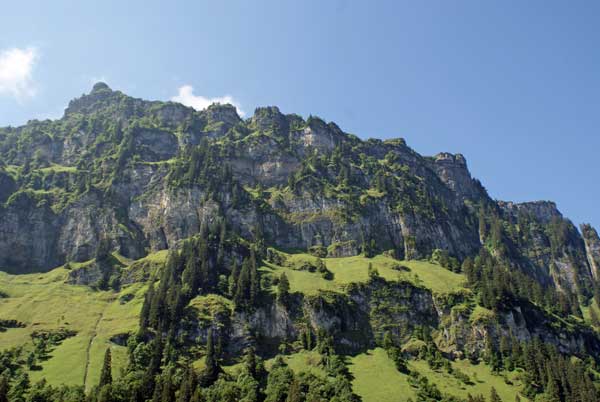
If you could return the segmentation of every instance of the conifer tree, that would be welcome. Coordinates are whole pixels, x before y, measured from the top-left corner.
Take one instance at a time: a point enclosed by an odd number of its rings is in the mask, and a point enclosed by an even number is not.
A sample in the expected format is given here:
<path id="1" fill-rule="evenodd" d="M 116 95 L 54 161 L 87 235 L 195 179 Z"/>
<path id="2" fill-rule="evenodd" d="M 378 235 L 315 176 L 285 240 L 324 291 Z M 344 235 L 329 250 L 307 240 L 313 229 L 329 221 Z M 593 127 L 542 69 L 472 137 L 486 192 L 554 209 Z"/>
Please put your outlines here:
<path id="1" fill-rule="evenodd" d="M 282 273 L 279 279 L 278 288 L 278 292 L 277 296 L 279 301 L 283 302 L 287 301 L 289 295 L 290 285 L 289 281 L 285 273 Z"/>
<path id="2" fill-rule="evenodd" d="M 234 301 L 237 307 L 248 306 L 251 301 L 251 288 L 252 284 L 251 273 L 252 269 L 250 259 L 247 258 L 243 261 L 241 270 L 238 278 L 236 290 L 234 297 Z"/>
<path id="3" fill-rule="evenodd" d="M 257 265 L 256 256 L 254 250 L 251 250 L 250 262 L 249 271 L 250 281 L 249 300 L 250 304 L 254 305 L 257 299 L 260 288 L 259 279 L 259 275 L 257 269 Z"/>
<path id="4" fill-rule="evenodd" d="M 144 332 L 150 323 L 150 310 L 153 298 L 154 298 L 154 283 L 153 280 L 150 284 L 148 289 L 145 295 L 144 302 L 140 314 L 140 332 Z"/>
<path id="5" fill-rule="evenodd" d="M 232 298 L 234 298 L 237 290 L 237 286 L 240 272 L 240 268 L 238 264 L 234 263 L 231 273 L 228 280 L 229 294 Z"/>
<path id="6" fill-rule="evenodd" d="M 0 376 L 0 402 L 9 402 L 8 396 L 10 391 L 10 384 L 8 378 L 3 374 L 1 375 Z"/>
<path id="7" fill-rule="evenodd" d="M 110 385 L 112 382 L 112 364 L 111 351 L 109 346 L 106 350 L 100 377 L 99 387 L 102 387 L 106 385 Z"/>
<path id="8" fill-rule="evenodd" d="M 492 386 L 490 393 L 490 402 L 502 402 L 502 401 L 495 388 L 493 387 Z"/>
<path id="9" fill-rule="evenodd" d="M 291 383 L 289 387 L 288 394 L 286 399 L 285 402 L 301 402 L 303 401 L 300 382 L 297 378 L 294 378 Z"/>
<path id="10" fill-rule="evenodd" d="M 203 376 L 202 381 L 204 386 L 211 385 L 217 379 L 220 369 L 218 362 L 215 350 L 214 334 L 212 328 L 208 330 L 206 349 L 205 363 L 205 367 Z"/>

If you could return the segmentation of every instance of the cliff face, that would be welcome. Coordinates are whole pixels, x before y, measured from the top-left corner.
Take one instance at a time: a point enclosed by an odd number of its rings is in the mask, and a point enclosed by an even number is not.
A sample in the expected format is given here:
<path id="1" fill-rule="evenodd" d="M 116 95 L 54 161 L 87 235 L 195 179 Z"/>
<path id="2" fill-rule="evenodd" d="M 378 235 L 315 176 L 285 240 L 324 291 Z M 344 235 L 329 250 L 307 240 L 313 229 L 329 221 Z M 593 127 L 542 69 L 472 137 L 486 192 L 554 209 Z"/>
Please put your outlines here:
<path id="1" fill-rule="evenodd" d="M 590 268 L 594 279 L 598 281 L 600 273 L 600 238 L 596 230 L 588 224 L 585 224 L 581 226 L 582 233 L 585 244 L 585 248 Z"/>
<path id="2" fill-rule="evenodd" d="M 201 227 L 223 216 L 241 236 L 252 237 L 259 231 L 269 245 L 290 249 L 326 248 L 330 256 L 354 255 L 373 245 L 376 253 L 390 250 L 401 258 L 423 258 L 440 248 L 461 259 L 476 254 L 482 244 L 478 226 L 477 205 L 494 205 L 504 221 L 520 230 L 512 239 L 515 264 L 545 282 L 560 287 L 587 289 L 598 269 L 597 240 L 587 229 L 585 241 L 573 225 L 562 217 L 553 203 L 498 204 L 489 198 L 481 183 L 472 178 L 463 155 L 443 153 L 431 158 L 420 156 L 400 140 L 373 140 L 363 141 L 318 118 L 282 114 L 277 107 L 257 108 L 253 117 L 243 121 L 231 105 L 213 105 L 201 112 L 170 102 L 153 102 L 131 98 L 100 83 L 90 93 L 70 102 L 63 118 L 56 121 L 33 121 L 22 127 L 0 129 L 0 155 L 6 166 L 0 172 L 0 266 L 18 272 L 50 269 L 67 261 L 84 261 L 90 259 L 102 238 L 107 238 L 115 250 L 130 258 L 139 258 L 151 251 L 169 248 L 200 231 Z"/>

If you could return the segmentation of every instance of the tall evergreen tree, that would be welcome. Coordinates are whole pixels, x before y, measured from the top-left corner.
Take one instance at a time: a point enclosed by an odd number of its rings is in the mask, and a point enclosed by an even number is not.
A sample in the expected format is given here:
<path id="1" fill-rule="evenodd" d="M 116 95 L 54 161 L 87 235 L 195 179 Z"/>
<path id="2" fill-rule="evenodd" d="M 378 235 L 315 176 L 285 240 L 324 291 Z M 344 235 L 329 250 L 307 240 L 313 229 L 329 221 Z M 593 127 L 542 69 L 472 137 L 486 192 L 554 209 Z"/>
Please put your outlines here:
<path id="1" fill-rule="evenodd" d="M 284 272 L 282 273 L 279 279 L 277 296 L 279 301 L 283 302 L 287 301 L 287 300 L 289 296 L 290 284 L 288 279 Z"/>
<path id="2" fill-rule="evenodd" d="M 495 388 L 493 386 L 490 391 L 490 402 L 502 402 L 502 401 Z"/>
<path id="3" fill-rule="evenodd" d="M 1 375 L 0 376 L 0 402 L 9 402 L 9 400 L 10 384 L 8 378 L 3 374 Z"/>
<path id="4" fill-rule="evenodd" d="M 205 363 L 205 367 L 203 375 L 202 380 L 204 386 L 212 385 L 217 378 L 220 372 L 220 368 L 218 362 L 218 357 L 216 356 L 215 347 L 214 333 L 212 328 L 208 330 L 206 349 Z"/>
<path id="5" fill-rule="evenodd" d="M 99 387 L 103 387 L 103 386 L 112 384 L 112 364 L 111 351 L 109 346 L 106 350 L 100 376 Z"/>

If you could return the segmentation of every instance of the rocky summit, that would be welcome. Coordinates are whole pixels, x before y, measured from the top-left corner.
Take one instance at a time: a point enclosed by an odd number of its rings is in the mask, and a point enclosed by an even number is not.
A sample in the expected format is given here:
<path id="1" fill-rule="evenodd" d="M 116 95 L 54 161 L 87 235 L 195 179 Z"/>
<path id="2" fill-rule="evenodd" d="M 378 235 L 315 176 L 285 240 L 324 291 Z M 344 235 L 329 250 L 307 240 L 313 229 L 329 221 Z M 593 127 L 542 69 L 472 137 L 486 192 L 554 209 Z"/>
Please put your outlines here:
<path id="1" fill-rule="evenodd" d="M 135 99 L 98 82 L 91 92 L 71 101 L 60 120 L 30 121 L 25 126 L 0 128 L 0 269 L 0 343 L 2 356 L 0 385 L 16 389 L 25 377 L 42 380 L 41 392 L 66 392 L 59 400 L 138 401 L 314 401 L 481 400 L 478 395 L 505 400 L 598 401 L 600 357 L 600 236 L 590 224 L 577 228 L 549 201 L 518 203 L 491 199 L 483 185 L 471 175 L 464 155 L 445 153 L 424 157 L 410 148 L 402 138 L 364 140 L 319 117 L 284 114 L 275 106 L 257 108 L 251 118 L 242 119 L 232 105 L 214 104 L 201 112 L 177 103 Z M 36 385 L 22 393 L 33 395 Z M 390 382 L 382 391 L 380 381 Z"/>

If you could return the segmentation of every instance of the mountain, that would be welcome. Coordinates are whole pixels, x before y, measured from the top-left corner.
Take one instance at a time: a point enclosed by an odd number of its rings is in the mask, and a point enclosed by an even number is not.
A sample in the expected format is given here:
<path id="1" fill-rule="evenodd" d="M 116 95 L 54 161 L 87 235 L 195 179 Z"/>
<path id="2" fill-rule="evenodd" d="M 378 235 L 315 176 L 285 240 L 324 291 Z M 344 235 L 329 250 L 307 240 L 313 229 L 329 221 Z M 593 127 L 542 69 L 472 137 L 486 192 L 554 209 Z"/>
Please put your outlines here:
<path id="1" fill-rule="evenodd" d="M 276 106 L 257 108 L 251 118 L 241 119 L 233 106 L 214 104 L 201 112 L 176 103 L 135 99 L 98 82 L 90 93 L 70 102 L 62 118 L 0 129 L 0 267 L 8 273 L 0 278 L 1 347 L 5 348 L 4 377 L 14 397 L 31 397 L 37 390 L 22 385 L 24 374 L 57 385 L 65 382 L 74 399 L 82 397 L 81 385 L 97 400 L 155 400 L 237 400 L 247 393 L 249 400 L 397 400 L 397 394 L 419 400 L 463 400 L 471 394 L 499 392 L 503 398 L 597 401 L 597 379 L 600 240 L 595 229 L 585 224 L 579 230 L 549 201 L 518 203 L 493 200 L 479 181 L 473 178 L 462 155 L 442 153 L 432 157 L 420 156 L 401 139 L 363 140 L 320 118 L 281 113 Z M 396 386 L 382 392 L 371 366 Z M 19 363 L 27 353 L 39 364 Z M 43 384 L 38 392 L 60 393 Z M 107 346 L 114 356 L 101 360 Z M 106 382 L 109 374 L 112 360 L 114 381 Z"/>

